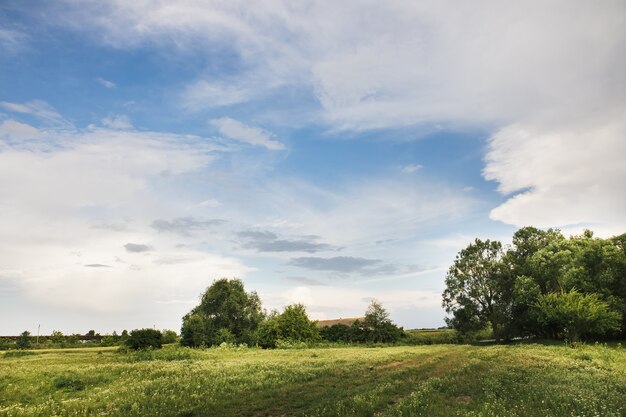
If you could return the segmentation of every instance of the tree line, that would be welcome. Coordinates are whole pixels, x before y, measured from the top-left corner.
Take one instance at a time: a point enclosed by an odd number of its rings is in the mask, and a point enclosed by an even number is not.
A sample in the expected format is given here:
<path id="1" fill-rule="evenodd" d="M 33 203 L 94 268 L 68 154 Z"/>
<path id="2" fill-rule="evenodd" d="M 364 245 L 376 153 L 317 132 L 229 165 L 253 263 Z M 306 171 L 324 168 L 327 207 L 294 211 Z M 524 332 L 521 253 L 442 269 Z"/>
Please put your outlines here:
<path id="1" fill-rule="evenodd" d="M 259 297 L 255 291 L 247 293 L 241 280 L 224 278 L 215 281 L 201 296 L 200 304 L 183 317 L 181 332 L 181 345 L 194 347 L 220 345 L 224 343 L 272 348 L 287 345 L 313 343 L 323 341 L 361 343 L 384 343 L 395 342 L 404 336 L 404 330 L 392 322 L 387 311 L 375 300 L 371 302 L 362 320 L 357 320 L 350 326 L 339 324 L 319 329 L 314 321 L 309 318 L 304 305 L 300 304 L 288 305 L 282 312 L 274 311 L 268 313 L 264 311 Z"/>
<path id="2" fill-rule="evenodd" d="M 458 253 L 445 278 L 446 287 L 443 293 L 443 306 L 450 316 L 447 324 L 466 336 L 487 327 L 491 329 L 496 341 L 525 337 L 584 340 L 626 336 L 626 234 L 606 239 L 596 238 L 589 229 L 581 235 L 567 238 L 557 229 L 542 230 L 534 227 L 525 227 L 514 233 L 511 246 L 504 246 L 498 241 L 477 239 Z"/>

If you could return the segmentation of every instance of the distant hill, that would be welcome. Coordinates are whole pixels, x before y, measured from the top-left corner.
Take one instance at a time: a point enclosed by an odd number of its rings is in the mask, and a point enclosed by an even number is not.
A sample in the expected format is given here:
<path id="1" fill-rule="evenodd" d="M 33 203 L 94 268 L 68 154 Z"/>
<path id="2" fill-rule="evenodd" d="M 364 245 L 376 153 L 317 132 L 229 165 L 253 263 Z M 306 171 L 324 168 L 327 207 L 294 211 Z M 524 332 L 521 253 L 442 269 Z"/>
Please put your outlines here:
<path id="1" fill-rule="evenodd" d="M 341 324 L 345 325 L 350 326 L 357 320 L 363 321 L 365 317 L 357 317 L 355 318 L 343 318 L 327 320 L 320 320 L 316 322 L 317 327 L 319 328 L 332 326 L 336 324 Z"/>

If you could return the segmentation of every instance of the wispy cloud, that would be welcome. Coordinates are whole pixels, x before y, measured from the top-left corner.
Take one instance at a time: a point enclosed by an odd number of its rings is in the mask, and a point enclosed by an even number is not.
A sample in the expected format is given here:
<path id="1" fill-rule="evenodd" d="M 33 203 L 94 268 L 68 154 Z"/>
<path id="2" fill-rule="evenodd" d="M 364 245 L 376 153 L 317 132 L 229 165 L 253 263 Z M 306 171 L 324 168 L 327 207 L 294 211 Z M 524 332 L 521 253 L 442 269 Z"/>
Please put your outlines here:
<path id="1" fill-rule="evenodd" d="M 228 106 L 245 102 L 252 98 L 255 93 L 253 88 L 242 86 L 240 81 L 236 82 L 231 80 L 227 82 L 220 83 L 203 80 L 198 80 L 185 88 L 182 94 L 182 103 L 185 108 L 191 110 L 197 110 Z"/>
<path id="2" fill-rule="evenodd" d="M 0 125 L 0 138 L 8 140 L 21 140 L 38 139 L 43 136 L 43 132 L 40 130 L 30 125 L 23 123 L 10 119 L 3 121 Z"/>
<path id="3" fill-rule="evenodd" d="M 309 286 L 322 286 L 329 285 L 319 280 L 318 280 L 306 277 L 298 276 L 288 276 L 284 278 L 290 281 Z"/>
<path id="4" fill-rule="evenodd" d="M 422 169 L 423 167 L 422 165 L 418 164 L 410 164 L 402 167 L 402 172 L 406 174 L 411 174 L 416 172 Z"/>
<path id="5" fill-rule="evenodd" d="M 25 33 L 19 30 L 0 27 L 0 49 L 7 53 L 15 53 L 22 50 L 28 42 L 29 38 Z"/>
<path id="6" fill-rule="evenodd" d="M 153 250 L 153 249 L 150 245 L 142 244 L 130 243 L 123 245 L 127 252 L 134 253 L 138 253 L 147 252 Z"/>
<path id="7" fill-rule="evenodd" d="M 40 100 L 34 100 L 23 103 L 17 103 L 2 101 L 0 101 L 0 106 L 12 112 L 31 115 L 54 124 L 59 124 L 67 126 L 71 126 L 71 124 L 62 117 L 54 108 L 44 101 Z"/>
<path id="8" fill-rule="evenodd" d="M 134 128 L 128 116 L 124 115 L 111 115 L 113 116 L 108 116 L 102 119 L 102 125 L 108 128 L 113 129 L 127 130 Z"/>
<path id="9" fill-rule="evenodd" d="M 200 232 L 210 230 L 217 226 L 224 224 L 227 220 L 219 219 L 211 219 L 207 220 L 190 217 L 185 217 L 181 218 L 177 218 L 170 220 L 157 219 L 152 222 L 152 228 L 160 232 L 169 232 L 187 236 Z"/>
<path id="10" fill-rule="evenodd" d="M 254 146 L 261 146 L 271 150 L 281 150 L 285 148 L 284 144 L 278 141 L 272 133 L 259 128 L 249 126 L 232 118 L 224 117 L 226 118 L 215 119 L 210 121 L 211 124 L 216 127 L 221 134 L 228 138 L 247 143 Z"/>
<path id="11" fill-rule="evenodd" d="M 358 272 L 381 263 L 381 260 L 363 258 L 359 257 L 340 256 L 338 257 L 325 258 L 317 257 L 304 257 L 294 258 L 290 260 L 289 265 L 311 270 L 322 271 L 346 273 Z"/>
<path id="12" fill-rule="evenodd" d="M 103 86 L 108 89 L 114 89 L 118 86 L 115 83 L 109 80 L 99 77 L 96 80 L 97 82 Z"/>
<path id="13" fill-rule="evenodd" d="M 320 236 L 301 236 L 295 239 L 282 239 L 272 232 L 264 231 L 249 230 L 236 233 L 238 237 L 244 240 L 243 247 L 255 250 L 259 252 L 305 252 L 312 253 L 338 249 L 331 245 L 318 242 Z"/>

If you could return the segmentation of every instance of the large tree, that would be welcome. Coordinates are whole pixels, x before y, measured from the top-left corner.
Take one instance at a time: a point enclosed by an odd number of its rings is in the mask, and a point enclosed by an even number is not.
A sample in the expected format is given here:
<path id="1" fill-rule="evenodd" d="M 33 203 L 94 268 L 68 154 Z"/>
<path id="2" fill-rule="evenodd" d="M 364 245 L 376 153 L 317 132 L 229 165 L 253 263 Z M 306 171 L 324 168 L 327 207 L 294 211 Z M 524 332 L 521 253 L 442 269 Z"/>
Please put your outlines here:
<path id="1" fill-rule="evenodd" d="M 452 317 L 448 321 L 449 325 L 463 333 L 479 330 L 490 324 L 497 341 L 504 336 L 505 327 L 510 313 L 512 288 L 510 272 L 504 266 L 502 244 L 497 241 L 475 239 L 475 241 L 459 252 L 445 279 L 446 288 L 443 294 L 443 306 Z"/>
<path id="2" fill-rule="evenodd" d="M 363 322 L 363 327 L 366 332 L 366 340 L 377 343 L 380 342 L 392 342 L 396 341 L 402 337 L 404 333 L 403 329 L 395 325 L 390 318 L 389 314 L 379 301 L 375 300 L 372 300 L 367 308 Z"/>
<path id="3" fill-rule="evenodd" d="M 209 346 L 220 342 L 227 330 L 237 343 L 252 343 L 254 339 L 254 333 L 263 319 L 263 313 L 260 299 L 255 292 L 247 293 L 241 280 L 224 278 L 214 281 L 202 296 L 200 304 L 183 317 L 183 325 L 181 331 L 181 344 L 191 346 L 197 346 L 201 344 Z"/>

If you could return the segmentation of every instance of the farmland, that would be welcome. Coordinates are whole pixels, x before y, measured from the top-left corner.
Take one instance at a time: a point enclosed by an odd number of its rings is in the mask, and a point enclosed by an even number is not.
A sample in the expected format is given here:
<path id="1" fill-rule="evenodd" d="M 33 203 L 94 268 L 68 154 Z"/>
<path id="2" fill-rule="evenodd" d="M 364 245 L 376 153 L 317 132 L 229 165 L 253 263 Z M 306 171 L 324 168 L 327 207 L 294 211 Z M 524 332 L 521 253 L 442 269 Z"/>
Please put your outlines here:
<path id="1" fill-rule="evenodd" d="M 626 407 L 626 349 L 619 346 L 518 344 L 506 346 L 439 345 L 383 347 L 350 347 L 272 350 L 233 348 L 192 349 L 169 345 L 162 350 L 124 353 L 112 348 L 102 348 L 0 352 L 0 416 L 79 416 L 96 415 L 119 416 L 433 416 L 624 416 Z"/>

